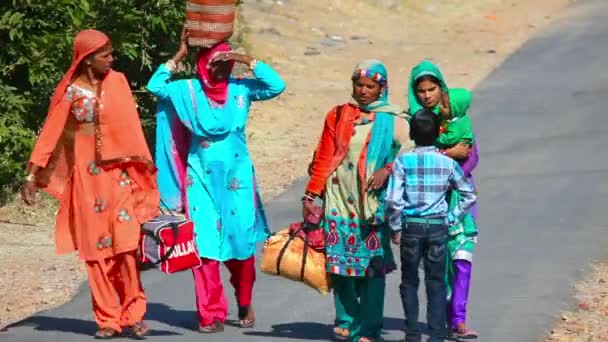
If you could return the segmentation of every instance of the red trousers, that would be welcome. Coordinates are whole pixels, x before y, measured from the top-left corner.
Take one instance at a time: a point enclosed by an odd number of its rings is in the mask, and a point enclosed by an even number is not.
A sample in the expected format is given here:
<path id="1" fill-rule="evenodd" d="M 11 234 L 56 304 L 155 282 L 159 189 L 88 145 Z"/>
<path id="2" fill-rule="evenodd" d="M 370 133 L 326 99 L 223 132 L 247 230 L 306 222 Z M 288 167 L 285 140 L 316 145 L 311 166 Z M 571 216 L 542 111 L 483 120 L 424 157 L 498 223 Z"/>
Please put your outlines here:
<path id="1" fill-rule="evenodd" d="M 86 264 L 91 292 L 93 308 L 95 319 L 100 329 L 109 328 L 119 332 L 125 327 L 129 327 L 142 320 L 146 310 L 146 298 L 140 280 L 135 251 L 119 254 L 110 258 L 97 261 L 87 261 Z"/>
<path id="2" fill-rule="evenodd" d="M 196 303 L 200 326 L 206 326 L 218 321 L 224 323 L 226 319 L 228 311 L 228 306 L 220 276 L 220 262 L 215 260 L 207 259 L 203 258 L 201 267 L 193 269 L 195 287 Z M 230 281 L 235 291 L 236 300 L 239 306 L 247 306 L 251 304 L 253 288 L 256 276 L 255 271 L 255 259 L 253 256 L 245 260 L 229 260 L 224 262 L 231 275 Z"/>

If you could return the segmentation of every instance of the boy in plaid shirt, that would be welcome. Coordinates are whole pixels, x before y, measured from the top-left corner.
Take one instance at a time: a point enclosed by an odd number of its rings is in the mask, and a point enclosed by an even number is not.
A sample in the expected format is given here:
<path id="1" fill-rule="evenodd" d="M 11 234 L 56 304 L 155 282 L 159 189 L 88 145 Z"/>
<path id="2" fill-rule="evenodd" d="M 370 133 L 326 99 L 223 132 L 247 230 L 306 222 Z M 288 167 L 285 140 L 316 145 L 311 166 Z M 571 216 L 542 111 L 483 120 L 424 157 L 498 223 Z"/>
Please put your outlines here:
<path id="1" fill-rule="evenodd" d="M 434 145 L 439 134 L 440 118 L 430 110 L 424 109 L 416 113 L 410 124 L 410 135 L 416 146 L 412 152 L 402 154 L 395 160 L 386 198 L 386 205 L 393 242 L 401 246 L 401 259 L 402 281 L 400 291 L 406 319 L 406 342 L 421 342 L 421 330 L 418 323 L 419 307 L 417 294 L 419 283 L 418 267 L 422 259 L 424 263 L 425 279 L 427 294 L 427 323 L 431 342 L 444 341 L 446 334 L 446 312 L 447 306 L 445 277 L 446 273 L 446 248 L 448 227 L 458 222 L 470 209 L 476 201 L 475 190 L 456 161 L 440 153 Z M 461 195 L 459 205 L 449 212 L 446 196 L 450 189 L 458 190 Z"/>

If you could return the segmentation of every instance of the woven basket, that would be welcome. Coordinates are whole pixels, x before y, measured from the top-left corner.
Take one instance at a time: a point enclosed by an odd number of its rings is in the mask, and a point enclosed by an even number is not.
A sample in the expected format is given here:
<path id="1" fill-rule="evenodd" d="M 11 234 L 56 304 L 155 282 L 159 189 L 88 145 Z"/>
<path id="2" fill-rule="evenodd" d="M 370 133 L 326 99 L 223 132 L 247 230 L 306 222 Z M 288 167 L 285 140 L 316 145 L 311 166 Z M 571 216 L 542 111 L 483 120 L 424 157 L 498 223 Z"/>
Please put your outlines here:
<path id="1" fill-rule="evenodd" d="M 190 46 L 210 47 L 222 41 L 228 40 L 233 34 L 236 9 L 236 0 L 188 0 L 186 10 L 186 25 L 190 33 L 189 42 Z"/>

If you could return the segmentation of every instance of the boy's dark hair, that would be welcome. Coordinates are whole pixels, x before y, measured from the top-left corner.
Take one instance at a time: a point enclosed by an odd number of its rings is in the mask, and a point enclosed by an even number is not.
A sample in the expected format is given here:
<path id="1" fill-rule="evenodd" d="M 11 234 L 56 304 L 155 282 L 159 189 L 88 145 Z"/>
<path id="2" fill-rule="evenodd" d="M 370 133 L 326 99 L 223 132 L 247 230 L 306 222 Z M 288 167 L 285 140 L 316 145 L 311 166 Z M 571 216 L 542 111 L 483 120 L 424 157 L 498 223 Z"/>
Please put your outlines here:
<path id="1" fill-rule="evenodd" d="M 440 125 L 440 117 L 428 109 L 422 109 L 416 113 L 410 123 L 410 138 L 415 142 L 416 146 L 430 146 L 434 145 L 439 135 Z"/>

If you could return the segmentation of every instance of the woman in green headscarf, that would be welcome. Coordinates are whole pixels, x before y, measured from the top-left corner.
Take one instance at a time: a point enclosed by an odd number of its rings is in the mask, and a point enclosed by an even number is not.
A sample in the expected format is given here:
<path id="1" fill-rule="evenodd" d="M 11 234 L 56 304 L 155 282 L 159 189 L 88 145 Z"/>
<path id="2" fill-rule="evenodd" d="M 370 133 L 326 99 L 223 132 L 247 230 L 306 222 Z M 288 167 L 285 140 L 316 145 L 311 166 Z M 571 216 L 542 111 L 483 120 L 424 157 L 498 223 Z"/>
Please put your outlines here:
<path id="1" fill-rule="evenodd" d="M 384 209 L 384 194 L 392 163 L 399 150 L 408 150 L 413 146 L 409 138 L 409 127 L 403 110 L 389 102 L 388 96 L 386 67 L 378 60 L 368 60 L 359 64 L 352 75 L 353 97 L 350 102 L 335 107 L 327 114 L 323 131 L 310 168 L 310 179 L 303 197 L 304 217 L 311 211 L 314 198 L 324 195 L 324 227 L 326 238 L 327 272 L 331 273 L 336 309 L 336 336 L 359 342 L 372 341 L 380 337 L 383 324 L 383 309 L 386 274 L 396 268 L 390 246 L 390 230 L 385 220 Z"/>
<path id="2" fill-rule="evenodd" d="M 414 114 L 422 108 L 430 109 L 442 117 L 442 130 L 437 142 L 441 152 L 458 161 L 463 170 L 468 177 L 472 178 L 471 172 L 476 167 L 478 160 L 478 151 L 474 139 L 471 120 L 467 113 L 472 100 L 472 94 L 468 90 L 460 88 L 449 89 L 439 68 L 430 61 L 423 61 L 412 69 L 409 84 L 408 100 L 410 107 L 410 113 Z M 448 251 L 448 273 L 446 279 L 448 290 L 449 307 L 448 312 L 448 324 L 452 336 L 458 338 L 477 338 L 477 333 L 466 325 L 466 307 L 469 293 L 472 263 L 472 257 L 477 238 L 476 211 L 476 205 L 472 210 L 461 222 L 449 228 Z M 457 205 L 459 196 L 458 192 L 453 192 L 449 197 L 450 208 Z"/>

